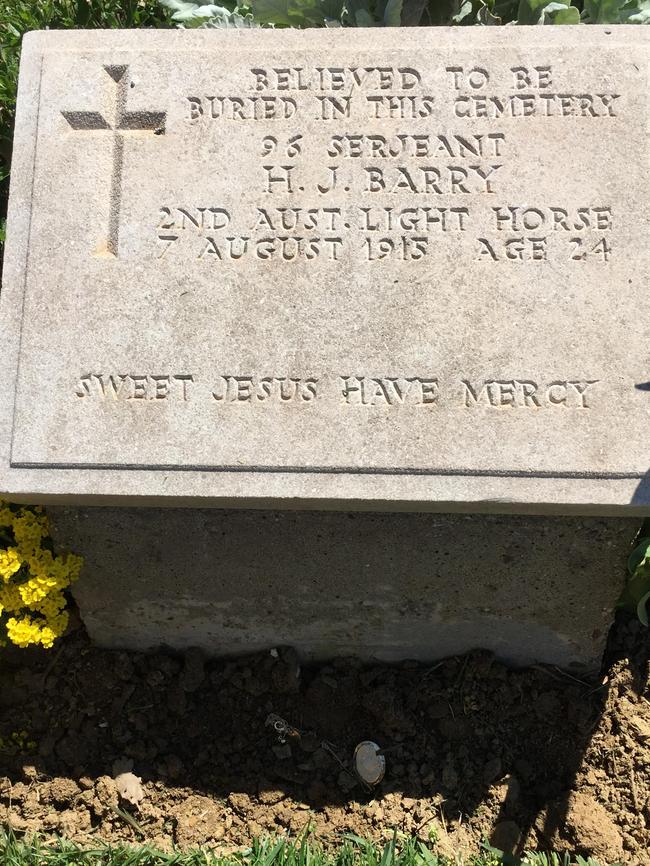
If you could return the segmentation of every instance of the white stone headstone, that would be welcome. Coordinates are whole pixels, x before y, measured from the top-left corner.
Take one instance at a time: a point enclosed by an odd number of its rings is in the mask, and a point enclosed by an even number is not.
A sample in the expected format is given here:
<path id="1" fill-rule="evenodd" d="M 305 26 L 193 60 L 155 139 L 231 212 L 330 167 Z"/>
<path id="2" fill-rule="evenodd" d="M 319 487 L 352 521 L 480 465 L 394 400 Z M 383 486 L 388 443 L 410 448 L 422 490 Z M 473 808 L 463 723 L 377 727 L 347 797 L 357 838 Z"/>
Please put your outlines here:
<path id="1" fill-rule="evenodd" d="M 650 33 L 645 27 L 458 28 L 311 31 L 47 32 L 27 35 L 22 60 L 1 314 L 0 389 L 0 491 L 16 499 L 205 504 L 271 504 L 574 512 L 643 511 L 650 505 L 650 317 L 648 313 L 648 65 Z"/>

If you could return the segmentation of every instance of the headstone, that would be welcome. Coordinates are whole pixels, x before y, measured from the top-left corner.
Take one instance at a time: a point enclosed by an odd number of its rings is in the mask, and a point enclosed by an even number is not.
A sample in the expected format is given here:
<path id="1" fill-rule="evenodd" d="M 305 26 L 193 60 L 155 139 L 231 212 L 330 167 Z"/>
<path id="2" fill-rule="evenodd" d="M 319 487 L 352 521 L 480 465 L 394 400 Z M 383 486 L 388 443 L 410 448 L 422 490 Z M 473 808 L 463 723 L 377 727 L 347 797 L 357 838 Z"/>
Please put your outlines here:
<path id="1" fill-rule="evenodd" d="M 429 659 L 482 646 L 511 661 L 597 667 L 639 514 L 650 507 L 647 446 L 650 423 L 650 328 L 644 306 L 648 283 L 647 67 L 650 30 L 635 27 L 319 31 L 55 32 L 28 35 L 22 59 L 4 282 L 0 307 L 0 491 L 13 499 L 74 505 L 51 510 L 57 539 L 87 559 L 76 593 L 89 634 L 102 645 L 148 647 L 162 643 L 226 654 L 289 642 L 307 659 L 349 653 L 367 657 Z M 512 515 L 349 514 L 344 509 L 510 511 Z M 203 510 L 202 505 L 340 509 L 340 514 Z M 194 506 L 190 509 L 130 508 L 154 504 Z M 574 516 L 521 516 L 538 511 Z"/>
<path id="2" fill-rule="evenodd" d="M 650 327 L 644 307 L 648 284 L 647 64 L 650 34 L 645 27 L 186 32 L 46 32 L 27 35 L 22 60 L 1 319 L 3 340 L 0 362 L 0 490 L 18 499 L 197 504 L 294 503 L 346 507 L 633 513 L 649 508 L 648 433 L 650 426 Z"/>

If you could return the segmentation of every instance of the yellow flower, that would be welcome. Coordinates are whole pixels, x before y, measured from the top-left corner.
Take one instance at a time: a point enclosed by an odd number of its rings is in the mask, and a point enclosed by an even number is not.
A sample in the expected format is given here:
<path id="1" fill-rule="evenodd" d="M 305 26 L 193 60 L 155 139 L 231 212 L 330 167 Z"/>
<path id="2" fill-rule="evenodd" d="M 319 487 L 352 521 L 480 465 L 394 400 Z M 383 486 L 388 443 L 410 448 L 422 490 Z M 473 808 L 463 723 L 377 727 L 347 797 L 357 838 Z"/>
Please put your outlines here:
<path id="1" fill-rule="evenodd" d="M 79 575 L 83 560 L 74 554 L 56 555 L 42 545 L 48 533 L 47 518 L 40 508 L 26 507 L 13 511 L 0 501 L 0 527 L 11 527 L 16 545 L 0 551 L 0 614 L 4 611 L 11 615 L 6 623 L 6 633 L 11 642 L 21 647 L 36 643 L 48 648 L 66 631 L 69 616 L 65 610 L 66 600 L 63 592 Z M 21 578 L 18 583 L 13 579 L 22 568 Z"/>
<path id="2" fill-rule="evenodd" d="M 22 556 L 26 558 L 35 553 L 40 547 L 43 538 L 47 531 L 47 518 L 43 515 L 38 515 L 25 509 L 21 509 L 21 513 L 13 517 L 13 531 L 17 546 Z"/>
<path id="3" fill-rule="evenodd" d="M 4 550 L 0 550 L 0 575 L 6 583 L 21 567 L 22 562 L 20 557 L 16 548 L 11 547 Z"/>
<path id="4" fill-rule="evenodd" d="M 61 636 L 67 626 L 68 618 L 66 612 L 45 621 L 38 621 L 27 615 L 20 618 L 13 617 L 8 620 L 6 626 L 8 636 L 13 643 L 20 647 L 26 647 L 32 644 L 40 644 L 45 648 L 51 648 L 56 638 Z"/>
<path id="5" fill-rule="evenodd" d="M 6 626 L 8 636 L 13 643 L 20 647 L 25 647 L 31 644 L 40 642 L 40 628 L 28 615 L 19 619 L 13 617 L 8 620 Z"/>
<path id="6" fill-rule="evenodd" d="M 65 598 L 61 592 L 54 592 L 32 605 L 33 609 L 41 613 L 47 618 L 54 618 L 59 615 L 65 606 L 66 602 Z"/>
<path id="7" fill-rule="evenodd" d="M 25 606 L 32 607 L 35 603 L 40 601 L 45 598 L 51 591 L 57 587 L 56 579 L 37 576 L 22 584 L 18 587 L 22 599 Z"/>
<path id="8" fill-rule="evenodd" d="M 67 572 L 67 579 L 69 583 L 76 581 L 79 577 L 81 569 L 83 565 L 83 557 L 70 553 L 65 555 L 65 565 Z"/>
<path id="9" fill-rule="evenodd" d="M 9 507 L 5 506 L 4 507 L 0 501 L 0 527 L 11 527 L 12 525 L 14 515 Z"/>
<path id="10" fill-rule="evenodd" d="M 0 585 L 0 605 L 4 609 L 10 612 L 17 612 L 23 607 L 23 603 L 18 586 L 11 584 L 4 585 Z"/>

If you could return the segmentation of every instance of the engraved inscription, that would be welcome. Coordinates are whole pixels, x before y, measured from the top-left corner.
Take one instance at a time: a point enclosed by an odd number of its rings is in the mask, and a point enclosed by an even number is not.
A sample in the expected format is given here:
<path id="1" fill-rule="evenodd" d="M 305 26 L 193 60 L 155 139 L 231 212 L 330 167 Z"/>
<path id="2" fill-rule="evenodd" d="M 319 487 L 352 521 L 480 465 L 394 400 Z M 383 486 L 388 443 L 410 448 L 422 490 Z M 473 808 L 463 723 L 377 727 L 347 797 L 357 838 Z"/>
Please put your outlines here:
<path id="1" fill-rule="evenodd" d="M 584 381 L 576 380 L 556 380 L 549 383 L 512 379 L 514 380 L 487 380 L 472 383 L 468 380 L 463 380 L 464 396 L 464 405 L 468 408 L 481 405 L 494 407 L 537 408 L 544 406 L 560 406 L 566 408 L 576 408 L 587 409 L 591 407 L 591 388 L 598 384 L 597 380 Z"/>
<path id="2" fill-rule="evenodd" d="M 614 256 L 619 218 L 610 202 L 586 199 L 575 204 L 563 199 L 561 182 L 554 202 L 540 204 L 534 192 L 524 206 L 507 191 L 522 158 L 517 139 L 520 127 L 532 122 L 610 123 L 620 116 L 624 100 L 616 90 L 574 91 L 565 71 L 559 76 L 550 63 L 514 65 L 500 69 L 480 64 L 440 67 L 432 77 L 412 63 L 401 65 L 252 67 L 241 83 L 242 93 L 191 94 L 184 98 L 184 120 L 198 137 L 221 133 L 229 123 L 269 123 L 266 132 L 257 139 L 257 189 L 261 200 L 255 209 L 242 205 L 225 207 L 216 196 L 210 201 L 166 201 L 160 204 L 156 239 L 158 257 L 184 256 L 210 267 L 254 260 L 285 263 L 343 262 L 347 255 L 370 265 L 390 260 L 417 264 L 444 257 L 453 243 L 458 256 L 484 266 L 508 267 L 516 263 L 540 268 L 550 261 L 578 268 L 583 262 L 606 266 Z"/>
<path id="3" fill-rule="evenodd" d="M 231 52 L 223 62 L 179 64 L 174 52 L 159 55 L 162 111 L 133 112 L 133 66 L 94 66 L 107 100 L 67 98 L 45 107 L 43 130 L 58 124 L 57 149 L 106 147 L 102 166 L 111 194 L 104 262 L 93 259 L 68 235 L 76 295 L 61 308 L 87 314 L 70 329 L 81 348 L 55 354 L 53 377 L 24 368 L 19 423 L 38 423 L 26 392 L 57 388 L 56 418 L 67 413 L 88 441 L 84 455 L 92 464 L 146 465 L 148 447 L 162 466 L 246 473 L 259 466 L 272 472 L 444 473 L 545 475 L 636 470 L 641 459 L 624 454 L 612 422 L 623 411 L 637 424 L 646 410 L 635 384 L 648 377 L 638 360 L 640 335 L 630 325 L 632 301 L 643 279 L 634 257 L 647 222 L 641 153 L 643 101 L 635 71 L 610 64 L 614 44 L 589 67 L 531 35 L 526 51 L 502 51 L 490 43 L 424 51 L 421 45 L 321 52 L 298 50 Z M 72 434 L 48 437 L 46 428 L 29 440 L 53 461 L 70 460 Z M 164 157 L 162 165 L 131 173 L 128 148 Z M 74 226 L 92 227 L 93 214 L 74 209 L 71 188 L 62 195 Z M 63 274 L 54 229 L 42 233 L 58 277 Z M 122 433 L 128 442 L 123 455 L 111 449 Z M 96 428 L 105 436 L 101 444 L 86 434 Z M 84 325 L 95 342 L 78 339 Z M 165 133 L 159 148 L 151 134 Z"/>
<path id="4" fill-rule="evenodd" d="M 166 112 L 158 111 L 127 111 L 126 104 L 129 84 L 128 65 L 108 65 L 103 67 L 115 85 L 112 91 L 112 121 L 108 121 L 101 113 L 92 111 L 78 111 L 62 110 L 62 114 L 72 129 L 86 131 L 108 130 L 112 132 L 112 166 L 109 197 L 109 212 L 107 236 L 99 251 L 116 257 L 118 255 L 124 150 L 124 133 L 131 131 L 147 131 L 160 135 L 165 133 Z"/>
<path id="5" fill-rule="evenodd" d="M 359 66 L 259 66 L 246 69 L 238 92 L 183 95 L 183 119 L 200 136 L 221 135 L 224 124 L 243 122 L 273 124 L 262 137 L 251 136 L 251 145 L 260 156 L 257 184 L 262 201 L 253 213 L 216 202 L 161 202 L 155 222 L 155 255 L 160 258 L 186 255 L 205 266 L 253 260 L 282 262 L 342 261 L 347 251 L 370 263 L 392 258 L 415 263 L 439 254 L 443 247 L 427 237 L 432 230 L 467 233 L 473 246 L 462 246 L 463 254 L 482 264 L 563 262 L 574 268 L 585 262 L 607 264 L 615 253 L 617 222 L 613 207 L 607 200 L 575 205 L 561 199 L 549 204 L 530 201 L 525 206 L 508 200 L 507 185 L 518 169 L 513 120 L 578 118 L 582 122 L 608 122 L 620 116 L 625 100 L 616 89 L 574 92 L 565 71 L 560 76 L 549 62 L 500 68 L 481 64 L 441 66 L 433 87 L 425 71 L 412 64 L 375 64 Z M 99 251 L 118 255 L 125 132 L 165 132 L 167 112 L 126 110 L 129 76 L 126 64 L 103 67 L 113 81 L 111 118 L 98 111 L 61 110 L 72 130 L 112 134 L 112 164 L 107 238 Z M 303 122 L 323 121 L 324 139 L 306 132 Z M 263 199 L 299 201 L 298 206 L 264 207 Z M 372 129 L 375 120 L 399 122 L 395 128 Z M 476 126 L 496 121 L 502 129 Z M 339 217 L 328 221 L 315 215 Z M 426 119 L 429 130 L 417 124 Z"/>
<path id="6" fill-rule="evenodd" d="M 307 406 L 317 400 L 333 401 L 337 405 L 353 407 L 402 408 L 436 407 L 444 403 L 468 409 L 591 409 L 595 396 L 594 388 L 602 383 L 597 379 L 557 379 L 549 381 L 526 379 L 501 380 L 493 378 L 473 379 L 460 377 L 444 380 L 437 376 L 406 375 L 400 376 L 341 375 L 337 376 L 313 375 L 305 376 L 227 373 L 211 377 L 197 374 L 105 373 L 85 373 L 76 380 L 74 395 L 79 398 L 112 402 L 144 401 L 148 402 L 202 400 L 218 405 L 247 404 L 252 405 L 267 404 L 302 405 Z"/>
<path id="7" fill-rule="evenodd" d="M 80 398 L 95 398 L 118 401 L 133 400 L 166 400 L 171 399 L 188 401 L 194 377 L 189 374 L 181 374 L 117 373 L 87 373 L 80 376 L 75 387 L 75 395 Z"/>

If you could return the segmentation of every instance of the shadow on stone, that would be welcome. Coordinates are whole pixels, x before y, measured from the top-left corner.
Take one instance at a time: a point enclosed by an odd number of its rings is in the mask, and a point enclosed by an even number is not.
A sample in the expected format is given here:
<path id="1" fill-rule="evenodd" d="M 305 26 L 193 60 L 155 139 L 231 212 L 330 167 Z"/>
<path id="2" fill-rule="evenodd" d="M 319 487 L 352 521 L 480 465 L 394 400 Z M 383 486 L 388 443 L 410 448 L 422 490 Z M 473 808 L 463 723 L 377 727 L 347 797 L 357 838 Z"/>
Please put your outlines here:
<path id="1" fill-rule="evenodd" d="M 53 508 L 49 510 L 58 543 L 83 555 L 86 565 L 74 592 L 91 639 L 101 646 L 146 649 L 164 645 L 179 649 L 197 645 L 213 656 L 234 655 L 291 644 L 305 661 L 345 656 L 390 661 L 411 658 L 429 661 L 482 647 L 509 663 L 544 662 L 580 671 L 598 669 L 623 577 L 622 567 L 639 524 L 638 518 L 566 517 L 450 514 L 217 510 L 213 509 Z"/>
<path id="2" fill-rule="evenodd" d="M 639 505 L 647 507 L 645 508 L 650 508 L 650 471 L 648 471 L 639 484 L 632 499 L 631 503 L 634 505 Z"/>

